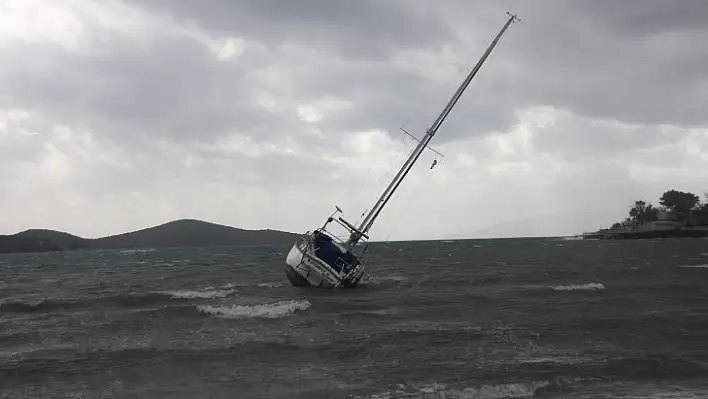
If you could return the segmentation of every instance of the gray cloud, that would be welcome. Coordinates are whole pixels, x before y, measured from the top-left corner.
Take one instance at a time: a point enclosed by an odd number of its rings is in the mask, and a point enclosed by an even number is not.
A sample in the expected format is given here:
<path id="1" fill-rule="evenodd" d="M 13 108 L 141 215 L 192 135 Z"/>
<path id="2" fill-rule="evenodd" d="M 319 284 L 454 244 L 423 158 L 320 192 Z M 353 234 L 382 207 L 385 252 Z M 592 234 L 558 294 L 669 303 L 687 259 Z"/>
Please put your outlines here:
<path id="1" fill-rule="evenodd" d="M 538 129 L 531 140 L 536 150 L 551 153 L 567 161 L 573 161 L 591 159 L 600 159 L 610 157 L 621 157 L 623 153 L 640 151 L 657 147 L 667 143 L 681 141 L 689 135 L 689 131 L 653 125 L 648 126 L 642 125 L 635 126 L 629 125 L 621 125 L 612 121 L 593 121 L 583 120 L 567 114 L 559 116 L 553 125 L 545 126 Z"/>
<path id="2" fill-rule="evenodd" d="M 295 41 L 302 44 L 338 51 L 347 60 L 363 57 L 379 58 L 386 55 L 393 48 L 418 48 L 423 45 L 441 45 L 453 34 L 447 23 L 440 19 L 439 9 L 423 3 L 400 0 L 386 1 L 366 0 L 354 2 L 334 2 L 323 0 L 308 0 L 293 2 L 279 0 L 249 1 L 216 0 L 207 7 L 187 0 L 169 1 L 151 1 L 129 0 L 134 3 L 172 14 L 179 19 L 192 21 L 212 33 L 253 37 L 272 47 Z M 431 30 L 437 34 L 430 35 Z"/>
<path id="3" fill-rule="evenodd" d="M 514 42 L 512 50 L 518 65 L 524 65 L 526 76 L 519 74 L 511 77 L 516 86 L 525 91 L 529 102 L 553 105 L 571 109 L 580 114 L 592 117 L 614 118 L 627 122 L 675 124 L 685 126 L 705 125 L 707 120 L 700 104 L 708 101 L 708 89 L 699 83 L 708 77 L 708 71 L 697 66 L 708 62 L 708 53 L 701 50 L 708 37 L 708 30 L 689 30 L 695 20 L 696 2 L 664 2 L 661 7 L 652 7 L 651 3 L 638 8 L 635 4 L 577 1 L 558 8 L 563 12 L 552 20 L 543 17 L 525 21 L 524 32 Z M 648 17 L 642 21 L 646 29 L 631 29 L 631 22 L 637 25 L 642 16 Z M 648 16 L 668 12 L 672 17 L 666 20 Z M 649 11 L 635 13 L 640 9 Z"/>
<path id="4" fill-rule="evenodd" d="M 604 30 L 610 30 L 622 34 L 632 34 L 638 38 L 653 34 L 669 31 L 682 30 L 705 29 L 708 18 L 708 3 L 701 0 L 691 0 L 681 1 L 680 4 L 658 0 L 651 0 L 643 1 L 641 5 L 618 2 L 607 0 L 575 0 L 580 12 L 591 14 L 598 19 L 598 27 Z"/>
<path id="5" fill-rule="evenodd" d="M 202 43 L 182 37 L 154 37 L 142 43 L 115 35 L 108 44 L 98 43 L 85 53 L 73 54 L 47 44 L 18 48 L 7 56 L 17 61 L 0 68 L 0 79 L 9 83 L 0 104 L 14 104 L 51 112 L 64 120 L 115 129 L 117 135 L 145 134 L 192 140 L 196 138 L 207 140 L 234 131 L 262 139 L 290 127 L 291 122 L 281 114 L 273 114 L 255 104 L 259 68 L 284 61 L 278 69 L 288 77 L 301 102 L 331 94 L 348 100 L 353 106 L 320 122 L 322 132 L 382 128 L 394 130 L 412 116 L 416 117 L 415 129 L 422 133 L 503 22 L 503 7 L 454 2 L 438 8 L 423 2 L 378 2 L 336 3 L 312 0 L 304 2 L 223 2 L 207 7 L 190 1 L 137 3 L 149 9 L 172 14 L 179 20 L 193 22 L 207 32 L 239 36 L 266 45 L 265 50 L 249 50 L 235 62 L 219 62 Z M 708 38 L 708 31 L 697 31 L 688 43 L 679 36 L 660 39 L 649 35 L 687 32 L 695 24 L 699 3 L 664 5 L 641 14 L 654 29 L 632 30 L 634 5 L 601 6 L 586 2 L 557 3 L 552 1 L 521 9 L 523 24 L 513 27 L 451 116 L 438 140 L 445 141 L 493 130 L 505 130 L 515 122 L 514 110 L 537 103 L 566 108 L 584 116 L 612 118 L 628 122 L 677 124 L 685 127 L 707 123 L 703 106 L 708 100 L 707 73 L 708 53 L 700 50 Z M 401 55 L 406 50 L 440 52 L 447 45 L 453 50 L 457 72 L 442 83 L 413 72 L 419 60 Z M 283 48 L 289 44 L 320 46 L 315 52 Z M 458 40 L 467 33 L 475 36 L 473 47 Z M 660 10 L 671 16 L 667 21 L 650 17 Z M 419 115 L 412 115 L 412 105 L 425 104 Z M 410 71 L 401 70 L 400 63 L 412 67 Z M 688 25 L 680 25 L 684 16 Z M 62 71 L 59 79 L 53 71 Z"/>
<path id="6" fill-rule="evenodd" d="M 174 39 L 158 41 L 141 46 L 129 41 L 114 40 L 110 47 L 97 46 L 84 53 L 75 54 L 47 44 L 15 48 L 7 57 L 16 61 L 0 66 L 0 79 L 7 84 L 0 98 L 0 106 L 11 106 L 44 111 L 68 123 L 99 127 L 121 137 L 142 134 L 154 136 L 168 136 L 175 139 L 216 137 L 230 131 L 246 130 L 273 118 L 265 110 L 256 108 L 251 101 L 253 86 L 248 83 L 248 66 L 221 63 L 211 57 L 206 47 L 195 42 Z"/>
<path id="7" fill-rule="evenodd" d="M 704 125 L 707 121 L 703 106 L 708 100 L 708 90 L 702 82 L 708 75 L 704 67 L 708 60 L 702 44 L 707 41 L 705 2 L 653 2 L 638 8 L 635 4 L 583 1 L 567 2 L 547 1 L 517 6 L 524 19 L 521 25 L 512 29 L 492 58 L 494 65 L 485 67 L 467 96 L 476 99 L 467 111 L 467 125 L 476 124 L 478 131 L 507 128 L 513 121 L 513 109 L 531 104 L 544 104 L 568 108 L 585 116 L 615 118 L 628 122 L 663 123 L 687 126 Z M 345 121 L 391 126 L 400 119 L 402 99 L 417 99 L 428 94 L 434 82 L 387 68 L 386 62 L 403 46 L 438 50 L 447 45 L 457 52 L 456 64 L 462 73 L 470 69 L 503 20 L 505 6 L 453 1 L 435 8 L 424 2 L 370 2 L 351 4 L 311 1 L 298 4 L 279 1 L 251 2 L 229 2 L 229 6 L 208 8 L 189 2 L 149 3 L 155 7 L 194 21 L 207 30 L 244 36 L 275 45 L 290 42 L 316 44 L 325 41 L 344 56 L 343 61 L 347 62 L 364 47 L 370 51 L 368 60 L 378 62 L 367 66 L 341 64 L 319 69 L 315 77 L 297 73 L 302 86 L 313 93 L 333 91 L 355 99 L 356 108 L 345 115 Z M 472 49 L 456 39 L 465 33 L 476 37 Z M 300 62 L 308 67 L 313 60 L 303 58 Z M 449 135 L 460 135 L 453 128 Z"/>
<path id="8" fill-rule="evenodd" d="M 78 48 L 63 47 L 59 40 L 0 40 L 0 53 L 8 62 L 0 64 L 0 110 L 20 109 L 31 115 L 27 120 L 7 122 L 5 134 L 0 128 L 0 164 L 15 177 L 6 200 L 18 205 L 28 193 L 101 202 L 101 207 L 142 205 L 145 218 L 169 217 L 199 209 L 201 200 L 216 208 L 231 201 L 243 207 L 261 205 L 277 209 L 292 198 L 303 198 L 322 206 L 352 197 L 353 185 L 366 185 L 370 176 L 359 166 L 383 154 L 378 146 L 356 154 L 350 143 L 363 130 L 386 130 L 394 138 L 401 124 L 420 137 L 505 21 L 506 4 L 457 0 L 440 3 L 417 0 L 338 2 L 324 0 L 290 1 L 146 1 L 104 2 L 106 15 L 120 11 L 116 3 L 138 8 L 148 27 L 101 28 L 102 18 L 91 17 L 92 7 L 76 14 L 93 22 L 82 25 L 84 41 Z M 444 148 L 452 172 L 437 193 L 454 189 L 456 198 L 441 199 L 427 190 L 424 205 L 469 210 L 469 202 L 499 212 L 512 206 L 508 191 L 531 192 L 529 208 L 546 206 L 553 196 L 553 207 L 574 213 L 584 200 L 603 212 L 638 193 L 649 196 L 680 174 L 689 187 L 698 187 L 702 177 L 688 178 L 686 169 L 704 166 L 708 138 L 687 128 L 708 126 L 708 69 L 706 1 L 626 3 L 622 2 L 549 0 L 514 4 L 524 22 L 511 28 L 442 128 L 432 145 Z M 517 151 L 506 154 L 488 139 L 494 132 L 513 141 L 519 124 L 532 131 L 527 148 L 515 141 Z M 243 52 L 229 60 L 219 60 L 209 47 L 231 36 L 245 41 Z M 553 125 L 537 126 L 522 114 L 539 106 L 557 109 Z M 62 141 L 54 131 L 57 126 L 66 126 L 78 136 Z M 476 224 L 494 224 L 491 211 L 476 213 Z M 303 120 L 302 107 L 310 107 L 322 120 Z M 477 163 L 471 168 L 453 161 L 463 155 Z M 293 225 L 310 219 L 309 213 L 288 218 Z M 672 163 L 679 165 L 662 175 L 653 169 Z M 208 210 L 212 216 L 226 217 L 227 211 Z M 524 217 L 526 210 L 519 208 L 512 217 Z M 81 132 L 92 132 L 91 140 L 80 138 Z M 256 195 L 268 195 L 268 201 L 253 200 Z M 148 210 L 152 200 L 162 208 Z M 476 196 L 494 190 L 498 195 Z"/>

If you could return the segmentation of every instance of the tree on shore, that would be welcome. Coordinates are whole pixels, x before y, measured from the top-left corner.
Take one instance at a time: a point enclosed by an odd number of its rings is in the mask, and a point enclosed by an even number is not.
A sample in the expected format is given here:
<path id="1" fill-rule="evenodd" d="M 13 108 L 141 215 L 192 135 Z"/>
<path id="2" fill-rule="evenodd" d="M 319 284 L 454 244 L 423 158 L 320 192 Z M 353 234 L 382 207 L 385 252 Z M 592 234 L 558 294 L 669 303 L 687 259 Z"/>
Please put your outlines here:
<path id="1" fill-rule="evenodd" d="M 659 211 L 670 211 L 678 221 L 687 221 L 691 211 L 697 211 L 708 212 L 708 192 L 704 194 L 705 199 L 702 203 L 699 197 L 693 193 L 680 191 L 672 189 L 663 193 L 659 199 L 660 208 L 653 205 L 643 200 L 639 200 L 635 201 L 630 205 L 629 214 L 623 221 L 614 223 L 611 228 L 616 229 L 622 228 L 635 230 L 646 223 L 659 220 Z"/>
<path id="2" fill-rule="evenodd" d="M 658 209 L 651 204 L 647 204 L 644 200 L 638 200 L 633 203 L 630 209 L 629 214 L 629 220 L 631 228 L 635 230 L 640 226 L 646 223 L 658 220 Z"/>
<path id="3" fill-rule="evenodd" d="M 663 193 L 659 200 L 660 204 L 669 210 L 676 214 L 676 215 L 679 220 L 685 220 L 689 211 L 697 208 L 700 200 L 698 196 L 693 193 L 674 190 L 673 189 Z"/>

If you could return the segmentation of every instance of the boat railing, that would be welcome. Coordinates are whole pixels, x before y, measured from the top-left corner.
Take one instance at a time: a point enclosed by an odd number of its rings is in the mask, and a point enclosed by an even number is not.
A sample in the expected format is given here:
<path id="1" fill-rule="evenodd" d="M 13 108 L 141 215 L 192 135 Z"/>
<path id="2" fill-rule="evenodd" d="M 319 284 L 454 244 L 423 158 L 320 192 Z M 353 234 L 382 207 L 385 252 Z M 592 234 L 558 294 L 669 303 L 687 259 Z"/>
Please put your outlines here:
<path id="1" fill-rule="evenodd" d="M 344 240 L 338 236 L 338 235 L 331 231 L 327 229 L 325 224 L 325 226 L 320 227 L 319 230 L 325 233 L 331 238 L 339 244 L 341 245 L 345 245 L 347 244 L 346 240 Z M 368 241 L 363 238 L 358 241 L 362 244 L 359 245 L 367 246 L 368 245 Z M 342 224 L 342 223 L 338 223 L 347 229 L 349 234 L 353 233 L 349 228 L 348 226 Z M 338 220 L 334 219 L 332 220 L 336 221 Z M 364 237 L 367 238 L 369 237 Z"/>
<path id="2" fill-rule="evenodd" d="M 334 234 L 326 229 L 327 225 L 332 222 L 335 222 L 342 227 L 347 230 L 350 235 L 356 233 L 360 237 L 367 239 L 369 238 L 368 235 L 358 229 L 353 225 L 349 222 L 341 217 L 342 216 L 335 218 L 334 216 L 330 216 L 321 228 L 321 229 L 325 231 L 340 242 L 344 244 L 344 241 L 340 239 Z"/>
<path id="3" fill-rule="evenodd" d="M 346 273 L 350 271 L 348 270 L 351 270 L 352 265 L 345 260 L 345 259 L 341 257 L 337 257 L 335 260 L 335 265 L 340 268 L 339 269 L 340 271 Z"/>

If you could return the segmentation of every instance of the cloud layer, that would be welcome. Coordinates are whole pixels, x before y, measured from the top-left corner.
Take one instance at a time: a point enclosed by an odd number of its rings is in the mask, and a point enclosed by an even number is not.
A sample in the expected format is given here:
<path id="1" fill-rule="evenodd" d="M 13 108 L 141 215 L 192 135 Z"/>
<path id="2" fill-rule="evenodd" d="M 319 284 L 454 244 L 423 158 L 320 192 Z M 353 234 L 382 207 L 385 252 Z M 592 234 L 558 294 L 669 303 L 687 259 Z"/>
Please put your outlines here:
<path id="1" fill-rule="evenodd" d="M 457 0 L 435 3 L 420 0 L 340 2 L 308 0 L 295 3 L 279 1 L 211 1 L 208 6 L 191 1 L 112 1 L 69 0 L 50 5 L 38 0 L 0 2 L 0 51 L 6 61 L 0 67 L 0 166 L 4 172 L 0 187 L 1 224 L 4 234 L 35 227 L 58 228 L 89 237 L 117 233 L 186 216 L 247 228 L 271 228 L 300 231 L 319 225 L 336 203 L 354 221 L 370 204 L 414 143 L 397 129 L 402 126 L 420 137 L 505 21 L 508 5 Z M 431 144 L 446 156 L 432 172 L 428 168 L 436 154 L 427 152 L 372 230 L 376 239 L 440 238 L 454 235 L 475 236 L 475 231 L 501 223 L 540 217 L 534 235 L 573 234 L 607 225 L 624 215 L 630 200 L 655 200 L 665 188 L 708 192 L 708 104 L 707 2 L 699 0 L 677 2 L 649 1 L 640 9 L 617 1 L 548 1 L 513 3 L 523 22 L 510 28 Z M 510 223 L 500 235 L 522 235 Z"/>

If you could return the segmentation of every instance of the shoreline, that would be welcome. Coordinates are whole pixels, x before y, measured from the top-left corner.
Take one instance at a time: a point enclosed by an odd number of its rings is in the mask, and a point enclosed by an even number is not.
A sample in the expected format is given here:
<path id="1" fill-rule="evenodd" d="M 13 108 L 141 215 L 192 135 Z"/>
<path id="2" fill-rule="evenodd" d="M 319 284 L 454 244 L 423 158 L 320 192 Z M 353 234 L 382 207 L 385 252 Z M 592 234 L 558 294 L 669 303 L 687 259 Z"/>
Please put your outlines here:
<path id="1" fill-rule="evenodd" d="M 645 239 L 668 238 L 699 238 L 708 237 L 708 229 L 704 227 L 702 228 L 680 228 L 668 230 L 634 231 L 599 231 L 591 233 L 582 233 L 582 239 L 608 239 L 612 240 L 623 239 Z"/>

